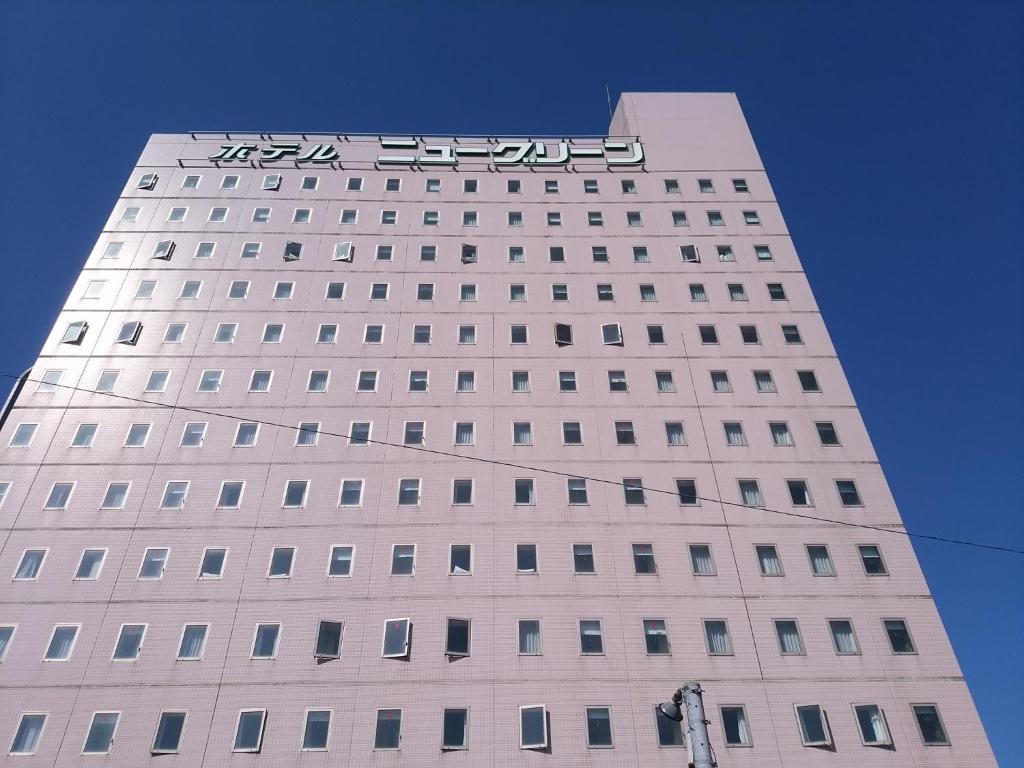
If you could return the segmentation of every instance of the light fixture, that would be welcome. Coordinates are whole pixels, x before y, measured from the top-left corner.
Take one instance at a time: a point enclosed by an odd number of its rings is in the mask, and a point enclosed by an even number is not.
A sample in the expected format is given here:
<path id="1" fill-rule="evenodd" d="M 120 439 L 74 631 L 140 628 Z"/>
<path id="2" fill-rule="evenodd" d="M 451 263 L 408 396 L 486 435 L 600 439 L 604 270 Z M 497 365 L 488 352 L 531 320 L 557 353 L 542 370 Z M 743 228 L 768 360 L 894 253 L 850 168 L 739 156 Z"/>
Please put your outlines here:
<path id="1" fill-rule="evenodd" d="M 680 722 L 684 720 L 685 715 L 681 707 L 683 694 L 680 688 L 674 694 L 671 701 L 659 704 L 658 709 L 661 715 L 674 722 Z"/>

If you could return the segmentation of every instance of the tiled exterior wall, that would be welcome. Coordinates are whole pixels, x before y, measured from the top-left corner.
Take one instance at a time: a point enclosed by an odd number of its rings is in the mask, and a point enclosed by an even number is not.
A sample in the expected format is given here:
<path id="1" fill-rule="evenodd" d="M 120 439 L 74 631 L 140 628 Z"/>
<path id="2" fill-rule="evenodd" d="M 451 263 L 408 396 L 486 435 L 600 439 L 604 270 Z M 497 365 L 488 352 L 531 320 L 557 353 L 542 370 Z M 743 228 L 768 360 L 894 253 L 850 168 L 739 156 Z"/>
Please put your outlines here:
<path id="1" fill-rule="evenodd" d="M 154 135 L 119 199 L 32 372 L 63 369 L 62 386 L 49 393 L 28 382 L 0 433 L 0 483 L 9 483 L 0 507 L 0 624 L 18 627 L 0 663 L 0 754 L 6 755 L 23 712 L 48 714 L 34 756 L 0 760 L 69 767 L 103 759 L 114 764 L 253 765 L 682 766 L 686 751 L 658 745 L 654 706 L 690 678 L 703 682 L 713 744 L 720 766 L 981 766 L 995 761 L 910 545 L 903 536 L 742 507 L 738 479 L 757 479 L 768 509 L 900 530 L 902 524 L 738 106 L 731 94 L 625 94 L 612 122 L 611 135 L 640 135 L 647 153 L 644 167 L 613 170 L 596 160 L 538 172 L 492 172 L 479 160 L 452 169 L 375 168 L 376 138 L 307 137 L 339 145 L 343 167 L 210 163 L 225 136 Z M 548 750 L 520 750 L 517 707 L 545 703 L 551 725 Z M 832 728 L 833 748 L 802 746 L 794 710 L 796 704 L 821 704 Z M 259 754 L 232 753 L 237 713 L 251 707 L 269 712 Z M 107 758 L 80 755 L 93 711 L 122 712 Z M 869 702 L 884 709 L 893 746 L 863 747 L 852 707 Z M 150 756 L 160 711 L 188 711 L 177 757 Z M 316 447 L 296 447 L 294 426 L 307 421 L 344 436 L 354 420 L 373 423 L 370 446 L 322 433 Z M 381 658 L 383 622 L 399 616 L 412 619 L 411 653 L 403 660 Z M 469 708 L 468 751 L 441 751 L 442 708 Z M 327 752 L 302 752 L 303 715 L 309 708 L 333 711 Z M 345 621 L 342 658 L 318 665 L 312 651 L 321 619 Z M 452 662 L 443 654 L 446 616 L 472 619 L 471 656 Z M 950 744 L 926 746 L 911 711 L 913 703 L 937 703 Z M 401 749 L 374 750 L 375 711 L 403 707 Z M 615 747 L 588 749 L 584 709 L 610 707 Z M 149 625 L 137 661 L 111 661 L 116 635 L 124 622 Z M 41 661 L 55 623 L 81 625 L 69 661 Z M 744 705 L 751 743 L 727 747 L 718 706 Z M 201 661 L 175 660 L 185 623 L 211 626 Z M 249 658 L 258 622 L 282 624 L 277 659 Z M 861 653 L 837 656 L 828 631 L 828 618 L 852 619 Z M 894 655 L 881 623 L 892 616 L 907 619 L 917 653 Z M 734 654 L 709 656 L 701 621 L 726 619 Z M 542 655 L 517 655 L 516 620 L 541 620 Z M 796 619 L 806 652 L 781 656 L 772 620 Z M 581 656 L 577 620 L 601 619 L 605 655 Z M 642 621 L 665 619 L 672 654 L 646 655 Z M 101 574 L 94 582 L 72 579 L 84 547 L 108 550 Z M 222 579 L 196 578 L 205 546 L 229 550 Z M 136 578 L 147 547 L 171 551 L 161 580 Z M 394 544 L 416 544 L 414 576 L 389 576 Z M 266 577 L 274 546 L 297 548 L 290 579 Z M 448 575 L 449 545 L 473 544 L 472 575 Z M 889 575 L 866 576 L 856 545 L 879 544 Z M 36 580 L 12 580 L 25 549 L 48 551 Z M 355 547 L 351 577 L 326 575 L 333 545 Z M 777 546 L 784 576 L 761 576 L 755 552 L 759 543 Z M 191 482 L 182 510 L 160 510 L 164 485 L 177 479 Z M 717 574 L 694 576 L 688 545 L 710 544 Z M 836 576 L 813 576 L 806 547 L 827 544 Z M 311 481 L 304 508 L 281 508 L 285 484 L 293 478 Z M 658 573 L 635 574 L 631 544 L 653 543 Z M 232 447 L 238 419 L 265 421 L 254 447 Z M 132 482 L 123 510 L 99 509 L 110 481 Z M 573 573 L 572 543 L 593 544 L 596 573 Z M 239 509 L 216 509 L 224 480 L 246 481 Z M 426 453 L 401 447 L 405 421 L 424 421 Z M 341 479 L 364 479 L 361 506 L 338 508 Z M 537 544 L 538 573 L 517 574 L 515 544 Z M 43 509 L 54 482 L 76 482 L 66 510 Z M 587 505 L 569 504 L 564 475 L 589 476 Z M 185 422 L 209 422 L 202 447 L 178 447 Z M 420 505 L 397 505 L 400 478 L 422 479 Z M 624 504 L 622 478 L 641 478 L 648 489 L 644 505 Z M 785 480 L 806 479 L 815 506 L 794 508 Z M 682 507 L 674 493 L 676 478 L 695 479 L 700 504 Z M 122 447 L 130 423 L 153 423 L 145 447 Z M 514 505 L 514 479 L 534 478 L 536 504 Z M 842 507 L 834 482 L 854 479 L 863 505 Z M 100 424 L 92 448 L 70 448 L 78 423 Z M 474 479 L 473 504 L 452 505 L 452 480 Z M 834 422 L 842 445 L 823 448 L 814 429 L 816 421 Z M 454 422 L 475 421 L 475 445 L 453 446 Z M 247 392 L 253 369 L 274 370 L 270 392 Z M 773 446 L 768 422 L 788 422 L 794 446 Z M 742 421 L 748 446 L 727 446 L 722 424 Z M 112 396 L 92 393 L 103 370 L 122 371 Z M 224 370 L 220 392 L 196 392 L 205 369 Z M 114 343 L 122 321 L 144 326 L 135 346 Z M 29 447 L 7 447 L 22 423 L 40 424 Z M 561 422 L 580 421 L 584 444 L 563 446 Z M 68 322 L 90 324 L 80 346 L 60 343 Z M 616 445 L 615 421 L 633 421 L 637 445 Z M 622 324 L 623 346 L 601 344 L 601 323 Z M 327 393 L 305 392 L 313 369 L 331 371 Z M 143 392 L 153 369 L 171 371 L 166 392 Z M 512 423 L 532 422 L 532 445 L 512 445 Z M 686 445 L 667 445 L 664 422 L 684 422 Z M 359 370 L 379 370 L 376 392 L 356 392 Z M 407 392 L 410 370 L 429 370 L 429 391 Z M 555 347 L 553 323 L 572 323 L 574 345 Z M 212 343 L 217 323 L 238 323 L 233 344 Z M 757 393 L 752 371 L 771 370 L 776 393 Z M 286 324 L 281 344 L 260 343 L 265 323 Z M 475 393 L 456 393 L 456 372 L 476 371 Z M 339 324 L 337 343 L 315 344 L 321 323 Z M 411 344 L 414 324 L 432 323 L 432 344 Z M 576 371 L 578 392 L 558 392 L 558 371 Z M 512 393 L 511 371 L 530 371 L 530 392 Z M 189 324 L 180 344 L 162 342 L 169 322 Z M 340 240 L 355 244 L 354 263 L 331 261 Z M 802 392 L 796 374 L 813 369 L 822 391 Z M 609 392 L 608 370 L 624 370 L 629 391 Z M 366 323 L 384 324 L 382 344 L 362 343 Z M 732 392 L 714 392 L 709 372 L 728 371 Z M 510 344 L 510 324 L 528 324 L 529 344 Z M 675 392 L 658 392 L 654 371 L 672 371 Z M 197 299 L 177 298 L 185 279 L 203 281 Z M 458 325 L 476 325 L 476 344 L 457 345 Z M 226 298 L 234 280 L 251 281 L 245 301 Z M 151 258 L 157 241 L 174 239 L 170 261 Z M 756 324 L 762 343 L 742 344 L 740 324 Z M 719 344 L 700 344 L 698 325 L 716 325 Z M 272 299 L 276 281 L 294 281 L 291 300 Z M 286 241 L 304 243 L 300 261 L 281 259 Z M 461 243 L 478 245 L 479 263 L 461 264 Z M 388 301 L 370 301 L 370 284 L 390 283 Z M 702 262 L 683 263 L 678 248 L 696 243 Z M 259 259 L 239 259 L 244 242 L 262 242 Z M 133 298 L 141 280 L 158 281 L 151 299 Z M 324 300 L 331 281 L 346 283 L 343 301 Z M 649 344 L 645 325 L 662 325 L 666 343 Z M 783 324 L 798 325 L 802 344 L 784 343 Z M 225 223 L 206 223 L 211 206 L 229 207 Z M 434 301 L 417 301 L 417 283 L 434 283 Z M 509 302 L 510 283 L 526 285 L 527 302 Z M 280 172 L 280 190 L 260 190 L 264 174 Z M 211 259 L 192 258 L 199 242 L 217 243 Z M 273 207 L 270 223 L 250 222 L 256 206 Z M 296 207 L 312 208 L 311 224 L 291 224 Z M 787 300 L 769 301 L 767 283 L 782 283 Z M 748 301 L 729 301 L 728 284 L 743 284 Z M 82 298 L 93 280 L 107 281 L 99 299 Z M 703 283 L 708 302 L 691 302 L 689 284 Z M 373 259 L 378 243 L 395 247 L 391 262 Z M 459 301 L 462 283 L 476 284 L 476 302 Z M 614 302 L 597 301 L 598 283 L 613 285 Z M 657 302 L 640 301 L 639 284 L 655 285 Z M 437 245 L 436 263 L 419 261 L 423 244 Z M 174 206 L 189 207 L 183 223 L 165 222 Z M 154 190 L 136 189 L 144 173 L 159 174 Z M 339 225 L 342 209 L 359 209 L 357 224 Z M 381 209 L 397 210 L 397 225 L 379 225 Z M 569 301 L 552 302 L 554 283 L 567 285 Z M 217 188 L 227 173 L 240 176 L 236 191 Z M 736 261 L 720 262 L 715 246 L 729 244 Z M 478 227 L 462 227 L 462 211 L 478 211 Z M 547 259 L 552 244 L 565 247 L 564 264 Z M 525 263 L 508 263 L 512 245 L 525 248 Z M 439 211 L 439 226 L 422 225 L 423 210 Z M 507 226 L 507 211 L 522 211 L 524 226 Z M 707 210 L 722 211 L 725 226 L 709 226 Z M 594 245 L 607 246 L 608 263 L 593 262 Z M 302 177 L 319 176 L 318 190 L 301 191 Z M 137 223 L 120 222 L 126 207 L 140 208 Z M 650 262 L 634 263 L 633 247 L 646 246 Z M 773 260 L 756 260 L 754 245 L 768 245 Z M 642 227 L 626 226 L 626 212 L 640 211 Z M 189 174 L 202 176 L 197 190 L 181 189 Z M 600 193 L 584 194 L 583 179 L 597 179 Z M 602 211 L 603 226 L 588 226 L 587 212 Z M 114 241 L 125 243 L 117 258 L 102 258 Z M 672 211 L 686 211 L 688 226 L 673 226 Z M 401 178 L 401 191 L 384 192 L 386 178 Z M 546 212 L 561 212 L 562 226 L 547 226 Z M 466 177 L 479 180 L 478 193 L 462 192 Z M 347 191 L 348 177 L 362 177 L 362 191 Z M 441 179 L 440 192 L 425 192 L 426 178 Z M 715 192 L 698 192 L 698 179 L 712 179 Z M 757 211 L 760 225 L 744 224 L 743 211 Z M 506 192 L 510 177 L 522 181 L 522 193 Z M 544 180 L 558 180 L 558 194 L 544 193 Z"/>

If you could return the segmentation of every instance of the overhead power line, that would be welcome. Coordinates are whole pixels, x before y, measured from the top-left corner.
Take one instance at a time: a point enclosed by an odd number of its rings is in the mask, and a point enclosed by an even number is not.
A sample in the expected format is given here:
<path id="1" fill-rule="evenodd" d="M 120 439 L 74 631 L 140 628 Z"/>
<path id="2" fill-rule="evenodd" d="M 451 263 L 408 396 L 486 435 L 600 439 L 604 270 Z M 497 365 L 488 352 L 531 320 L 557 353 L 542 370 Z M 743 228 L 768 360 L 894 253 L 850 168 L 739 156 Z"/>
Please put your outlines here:
<path id="1" fill-rule="evenodd" d="M 1015 554 L 1024 555 L 1023 549 L 943 536 L 850 521 L 833 519 L 797 512 L 722 500 L 698 495 L 693 497 L 701 501 L 817 522 L 907 536 L 913 538 Z M 522 470 L 572 479 L 578 479 L 676 497 L 678 492 L 588 475 L 476 456 L 418 446 L 360 437 L 361 442 L 449 458 Z M 69 385 L 51 383 L 1 372 L 2 377 L 17 381 L 45 383 L 49 386 L 95 395 L 104 396 L 137 404 L 250 423 L 300 432 L 299 426 L 176 404 L 170 404 Z M 301 428 L 305 432 L 351 440 L 351 435 L 321 429 L 309 430 Z"/>

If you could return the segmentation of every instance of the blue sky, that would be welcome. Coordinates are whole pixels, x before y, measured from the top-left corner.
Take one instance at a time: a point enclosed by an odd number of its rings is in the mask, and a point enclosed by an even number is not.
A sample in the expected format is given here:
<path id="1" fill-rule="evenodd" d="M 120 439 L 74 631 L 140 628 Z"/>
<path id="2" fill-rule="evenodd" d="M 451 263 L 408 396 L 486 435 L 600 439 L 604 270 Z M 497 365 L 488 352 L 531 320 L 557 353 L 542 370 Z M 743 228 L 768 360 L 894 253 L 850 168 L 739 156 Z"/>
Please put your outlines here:
<path id="1" fill-rule="evenodd" d="M 0 371 L 19 373 L 30 365 L 149 133 L 200 129 L 312 130 L 389 132 L 598 134 L 608 126 L 605 90 L 736 90 L 904 518 L 911 529 L 1024 547 L 1021 434 L 1024 430 L 1024 269 L 1022 255 L 1022 5 L 1014 2 L 704 2 L 419 3 L 237 2 L 5 2 L 0 9 L 0 244 L 9 277 L 0 282 Z M 918 553 L 999 760 L 1024 766 L 1024 732 L 1019 723 L 1024 628 L 1024 557 L 919 542 Z"/>

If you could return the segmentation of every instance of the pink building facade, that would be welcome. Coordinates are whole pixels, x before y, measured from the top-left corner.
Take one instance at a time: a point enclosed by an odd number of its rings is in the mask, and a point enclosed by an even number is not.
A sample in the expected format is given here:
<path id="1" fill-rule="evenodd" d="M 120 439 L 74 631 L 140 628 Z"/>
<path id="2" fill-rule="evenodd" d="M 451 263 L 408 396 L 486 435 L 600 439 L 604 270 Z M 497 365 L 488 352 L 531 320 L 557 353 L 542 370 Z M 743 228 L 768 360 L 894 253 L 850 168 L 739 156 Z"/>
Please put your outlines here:
<path id="1" fill-rule="evenodd" d="M 605 139 L 234 134 L 152 135 L 28 377 L 7 406 L 0 435 L 0 762 L 47 765 L 500 766 L 685 766 L 685 739 L 654 711 L 686 679 L 703 683 L 711 739 L 719 766 L 994 766 L 986 736 L 910 544 L 736 99 L 732 94 L 623 94 Z"/>

